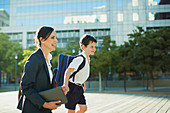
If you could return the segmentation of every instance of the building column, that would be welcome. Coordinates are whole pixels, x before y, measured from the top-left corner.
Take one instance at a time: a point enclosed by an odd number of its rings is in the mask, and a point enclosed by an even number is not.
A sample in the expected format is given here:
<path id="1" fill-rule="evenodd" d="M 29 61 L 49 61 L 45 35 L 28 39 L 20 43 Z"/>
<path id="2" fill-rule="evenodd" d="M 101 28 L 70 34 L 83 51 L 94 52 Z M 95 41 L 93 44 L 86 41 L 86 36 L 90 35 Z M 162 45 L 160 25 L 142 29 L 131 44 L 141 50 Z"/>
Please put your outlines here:
<path id="1" fill-rule="evenodd" d="M 25 50 L 27 47 L 27 32 L 25 30 L 23 33 L 22 45 Z"/>
<path id="2" fill-rule="evenodd" d="M 82 28 L 80 28 L 80 30 L 79 35 L 80 33 L 79 37 L 81 38 L 85 33 L 84 29 Z"/>

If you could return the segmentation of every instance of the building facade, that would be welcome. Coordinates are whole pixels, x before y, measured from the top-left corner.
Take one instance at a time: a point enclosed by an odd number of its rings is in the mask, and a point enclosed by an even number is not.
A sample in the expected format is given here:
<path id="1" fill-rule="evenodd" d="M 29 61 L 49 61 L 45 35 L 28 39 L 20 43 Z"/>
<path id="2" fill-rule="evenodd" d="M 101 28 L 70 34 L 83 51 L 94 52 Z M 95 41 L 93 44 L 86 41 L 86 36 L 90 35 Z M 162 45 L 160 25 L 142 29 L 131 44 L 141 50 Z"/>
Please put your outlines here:
<path id="1" fill-rule="evenodd" d="M 34 39 L 35 33 L 38 28 L 43 25 L 47 25 L 51 26 L 55 28 L 57 34 L 58 42 L 57 46 L 61 48 L 66 48 L 67 43 L 71 41 L 77 43 L 80 37 L 85 33 L 90 34 L 97 37 L 98 42 L 97 47 L 100 47 L 102 42 L 104 40 L 100 37 L 110 35 L 111 40 L 115 40 L 117 45 L 121 45 L 124 41 L 128 41 L 128 36 L 126 35 L 130 33 L 138 26 L 142 26 L 146 30 L 154 28 L 156 29 L 162 27 L 170 27 L 170 0 L 11 0 L 9 5 L 10 9 L 9 14 L 10 19 L 9 20 L 9 26 L 5 26 L 1 25 L 1 31 L 6 33 L 10 36 L 10 40 L 14 42 L 19 42 L 24 48 L 28 48 L 30 46 L 34 45 Z M 5 4 L 1 3 L 0 5 L 0 9 Z"/>
<path id="2" fill-rule="evenodd" d="M 9 15 L 8 14 L 4 9 L 0 9 L 0 26 L 9 26 Z"/>

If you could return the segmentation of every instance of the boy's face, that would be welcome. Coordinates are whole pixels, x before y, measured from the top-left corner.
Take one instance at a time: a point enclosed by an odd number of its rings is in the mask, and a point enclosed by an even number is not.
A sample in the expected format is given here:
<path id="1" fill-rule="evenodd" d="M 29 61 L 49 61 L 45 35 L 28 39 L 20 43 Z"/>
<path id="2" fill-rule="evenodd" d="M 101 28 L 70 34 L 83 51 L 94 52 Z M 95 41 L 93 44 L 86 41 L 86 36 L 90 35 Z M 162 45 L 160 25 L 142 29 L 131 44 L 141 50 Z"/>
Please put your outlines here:
<path id="1" fill-rule="evenodd" d="M 86 48 L 84 45 L 84 50 L 87 55 L 94 55 L 94 54 L 96 50 L 96 42 L 90 42 L 87 46 Z"/>

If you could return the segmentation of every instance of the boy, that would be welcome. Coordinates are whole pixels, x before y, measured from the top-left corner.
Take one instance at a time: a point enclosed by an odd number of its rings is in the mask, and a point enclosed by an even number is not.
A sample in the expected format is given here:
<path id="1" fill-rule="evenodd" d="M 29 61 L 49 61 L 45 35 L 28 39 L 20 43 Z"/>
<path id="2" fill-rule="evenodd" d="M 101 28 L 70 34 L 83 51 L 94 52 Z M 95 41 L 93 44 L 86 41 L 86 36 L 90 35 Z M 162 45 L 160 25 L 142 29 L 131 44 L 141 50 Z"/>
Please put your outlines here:
<path id="1" fill-rule="evenodd" d="M 79 105 L 80 109 L 77 113 L 84 113 L 87 109 L 86 102 L 84 94 L 84 92 L 86 89 L 85 81 L 88 79 L 90 71 L 90 62 L 89 55 L 94 55 L 94 54 L 96 50 L 96 46 L 97 40 L 93 36 L 85 34 L 80 40 L 80 46 L 83 51 L 79 54 L 82 54 L 84 56 L 85 60 L 85 65 L 75 76 L 73 81 L 73 77 L 69 79 L 70 75 L 77 70 L 80 65 L 83 61 L 83 57 L 81 56 L 74 58 L 72 62 L 70 64 L 65 73 L 64 83 L 63 85 L 67 87 L 67 92 L 68 92 L 66 96 L 67 96 L 68 102 L 65 106 L 68 110 L 68 113 L 75 113 L 75 109 L 77 104 Z"/>

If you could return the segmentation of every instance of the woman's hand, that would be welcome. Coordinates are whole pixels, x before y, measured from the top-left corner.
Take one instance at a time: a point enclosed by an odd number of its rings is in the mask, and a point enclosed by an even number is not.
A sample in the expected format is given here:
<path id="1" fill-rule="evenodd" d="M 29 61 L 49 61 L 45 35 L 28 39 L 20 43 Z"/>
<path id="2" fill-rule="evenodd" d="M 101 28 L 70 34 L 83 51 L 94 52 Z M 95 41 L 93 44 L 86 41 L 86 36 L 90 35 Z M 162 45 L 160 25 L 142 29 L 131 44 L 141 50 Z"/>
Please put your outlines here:
<path id="1" fill-rule="evenodd" d="M 43 107 L 49 109 L 53 110 L 56 109 L 62 105 L 55 105 L 62 102 L 60 101 L 54 101 L 52 102 L 45 102 L 43 105 Z"/>
<path id="2" fill-rule="evenodd" d="M 63 90 L 65 95 L 69 92 L 69 88 L 68 85 L 64 85 L 62 86 L 61 86 Z"/>

